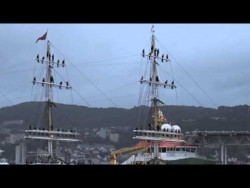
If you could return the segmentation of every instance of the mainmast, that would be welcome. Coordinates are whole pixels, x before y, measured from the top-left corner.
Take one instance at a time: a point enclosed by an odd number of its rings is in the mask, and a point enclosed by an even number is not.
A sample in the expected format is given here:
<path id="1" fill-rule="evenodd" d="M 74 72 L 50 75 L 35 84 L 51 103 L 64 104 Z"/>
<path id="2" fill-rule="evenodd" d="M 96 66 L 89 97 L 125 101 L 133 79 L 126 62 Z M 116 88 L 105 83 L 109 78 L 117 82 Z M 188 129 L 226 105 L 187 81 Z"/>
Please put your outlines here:
<path id="1" fill-rule="evenodd" d="M 150 61 L 150 74 L 148 80 L 147 79 L 143 80 L 140 80 L 141 84 L 147 84 L 150 88 L 151 96 L 150 101 L 151 99 L 152 116 L 153 120 L 153 129 L 158 130 L 159 130 L 162 123 L 164 123 L 159 118 L 159 106 L 160 104 L 164 104 L 159 98 L 159 93 L 158 88 L 161 87 L 173 89 L 177 87 L 174 85 L 174 81 L 172 81 L 169 85 L 167 80 L 165 83 L 162 83 L 159 78 L 158 73 L 157 66 L 159 65 L 157 61 L 161 59 L 161 62 L 170 62 L 170 61 L 167 54 L 164 58 L 164 54 L 163 53 L 161 57 L 159 48 L 156 47 L 155 41 L 154 30 L 154 26 L 152 26 L 151 46 L 150 51 L 148 55 L 145 55 L 145 50 L 143 49 L 142 55 L 144 58 L 148 58 Z"/>
<path id="2" fill-rule="evenodd" d="M 155 83 L 160 80 L 159 79 L 157 71 L 157 65 L 156 58 L 159 54 L 158 55 L 159 51 L 156 49 L 155 44 L 155 42 L 154 31 L 152 27 L 152 33 L 151 48 L 151 52 L 149 52 L 155 56 L 152 59 L 151 57 L 152 71 L 152 80 L 154 83 L 152 85 L 152 97 L 151 102 L 152 100 L 152 105 L 151 105 L 153 109 L 154 115 L 154 128 L 157 129 L 158 125 L 158 114 L 157 116 L 158 110 L 157 102 L 158 96 L 158 89 L 156 84 Z"/>
<path id="3" fill-rule="evenodd" d="M 46 129 L 37 129 L 36 126 L 33 129 L 30 125 L 30 129 L 25 131 L 26 135 L 25 138 L 28 139 L 33 139 L 48 140 L 48 156 L 53 157 L 51 158 L 55 157 L 53 150 L 53 141 L 80 141 L 74 137 L 79 135 L 78 133 L 72 130 L 68 131 L 64 131 L 59 129 L 55 130 L 53 123 L 52 108 L 56 106 L 53 101 L 53 87 L 57 87 L 60 89 L 64 88 L 67 89 L 72 89 L 72 87 L 70 86 L 68 81 L 65 82 L 61 81 L 60 83 L 56 83 L 52 74 L 52 69 L 54 68 L 58 68 L 62 67 L 63 69 L 66 65 L 64 60 L 60 61 L 60 60 L 55 61 L 55 56 L 51 52 L 50 45 L 50 41 L 48 40 L 47 42 L 46 59 L 44 55 L 41 59 L 38 54 L 36 58 L 37 63 L 44 65 L 46 65 L 46 73 L 45 78 L 39 81 L 34 76 L 33 81 L 32 81 L 34 85 L 38 84 L 45 88 L 45 99 L 47 104 L 46 107 L 46 115 L 45 113 L 46 119 Z"/>
<path id="4" fill-rule="evenodd" d="M 132 138 L 146 141 L 150 141 L 153 143 L 154 153 L 154 158 L 159 158 L 159 143 L 163 141 L 176 142 L 181 142 L 184 140 L 181 140 L 182 135 L 181 133 L 177 133 L 165 131 L 165 129 L 160 129 L 164 123 L 167 123 L 163 116 L 163 115 L 159 107 L 161 104 L 165 104 L 159 99 L 159 90 L 158 92 L 159 87 L 167 88 L 172 89 L 176 88 L 174 81 L 168 83 L 167 79 L 164 83 L 161 82 L 159 77 L 157 68 L 159 64 L 157 61 L 166 62 L 171 62 L 167 55 L 162 54 L 160 57 L 160 50 L 156 47 L 154 31 L 154 26 L 152 26 L 151 47 L 147 56 L 143 48 L 142 55 L 144 58 L 149 59 L 150 67 L 150 71 L 149 78 L 143 79 L 143 75 L 139 83 L 148 85 L 150 88 L 151 112 L 152 112 L 151 116 L 153 125 L 149 124 L 148 129 L 138 129 L 134 130 L 136 136 Z"/>

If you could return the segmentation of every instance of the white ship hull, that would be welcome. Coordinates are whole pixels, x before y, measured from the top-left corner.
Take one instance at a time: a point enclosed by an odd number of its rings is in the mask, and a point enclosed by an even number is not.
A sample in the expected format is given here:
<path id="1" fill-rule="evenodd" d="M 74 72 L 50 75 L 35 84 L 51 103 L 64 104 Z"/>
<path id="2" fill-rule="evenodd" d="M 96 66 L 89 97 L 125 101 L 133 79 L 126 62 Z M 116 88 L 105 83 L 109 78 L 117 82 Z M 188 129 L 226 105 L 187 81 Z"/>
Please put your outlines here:
<path id="1" fill-rule="evenodd" d="M 162 142 L 160 143 L 159 144 L 159 151 L 158 155 L 160 160 L 166 161 L 170 161 L 183 159 L 192 158 L 199 158 L 199 157 L 196 152 L 197 148 L 197 146 L 193 145 L 180 143 L 176 142 Z M 139 146 L 143 146 L 148 148 L 146 152 L 143 152 L 132 155 L 131 157 L 122 163 L 123 164 L 135 164 L 140 163 L 144 164 L 151 160 L 155 158 L 153 143 L 141 142 L 137 143 L 137 147 Z"/>
<path id="2" fill-rule="evenodd" d="M 181 152 L 173 151 L 174 152 L 162 153 L 158 154 L 160 155 L 159 158 L 165 161 L 169 161 L 182 159 L 191 158 L 198 158 L 198 157 L 196 153 L 185 152 Z M 141 153 L 143 154 L 139 154 L 133 155 L 128 159 L 121 164 L 135 164 L 141 162 L 141 163 L 145 163 L 153 159 L 154 158 L 154 154 L 152 153 Z"/>

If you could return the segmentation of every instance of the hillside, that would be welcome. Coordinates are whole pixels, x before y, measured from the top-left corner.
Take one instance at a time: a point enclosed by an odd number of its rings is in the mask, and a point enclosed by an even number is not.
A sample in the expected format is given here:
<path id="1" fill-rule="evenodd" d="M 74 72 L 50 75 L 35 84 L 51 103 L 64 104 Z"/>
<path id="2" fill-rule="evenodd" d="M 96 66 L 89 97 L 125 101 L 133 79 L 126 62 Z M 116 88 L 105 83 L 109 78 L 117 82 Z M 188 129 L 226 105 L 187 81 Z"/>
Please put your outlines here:
<path id="1" fill-rule="evenodd" d="M 188 106 L 168 106 L 163 109 L 163 113 L 167 116 L 168 120 L 174 124 L 180 125 L 184 131 L 195 130 L 195 129 L 202 130 L 250 130 L 250 107 L 246 105 L 242 105 L 240 106 L 228 107 L 222 106 L 217 109 Z M 91 108 L 83 106 L 56 104 L 57 107 L 53 109 L 54 113 L 54 127 L 71 128 L 75 128 L 80 131 L 82 131 L 86 128 L 115 127 L 122 127 L 135 128 L 138 124 L 138 119 L 137 115 L 140 108 L 144 112 L 148 110 L 146 106 L 140 107 L 135 107 L 131 109 L 113 108 Z M 8 107 L 0 108 L 0 126 L 7 126 L 14 129 L 22 130 L 28 127 L 29 125 L 42 124 L 44 108 L 44 103 L 40 102 L 28 102 Z M 8 123 L 3 123 L 12 120 L 23 120 L 23 123 L 19 125 Z"/>

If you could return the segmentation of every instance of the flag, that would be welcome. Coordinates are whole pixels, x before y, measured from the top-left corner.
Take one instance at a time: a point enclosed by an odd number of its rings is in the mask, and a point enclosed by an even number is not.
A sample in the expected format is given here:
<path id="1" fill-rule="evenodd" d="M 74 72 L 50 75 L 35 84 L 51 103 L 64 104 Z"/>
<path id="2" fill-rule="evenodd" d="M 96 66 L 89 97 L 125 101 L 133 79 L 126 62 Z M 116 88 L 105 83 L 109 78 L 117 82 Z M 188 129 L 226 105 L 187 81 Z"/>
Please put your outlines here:
<path id="1" fill-rule="evenodd" d="M 40 40 L 46 40 L 47 35 L 47 31 L 43 36 L 38 38 L 36 42 L 36 43 Z"/>

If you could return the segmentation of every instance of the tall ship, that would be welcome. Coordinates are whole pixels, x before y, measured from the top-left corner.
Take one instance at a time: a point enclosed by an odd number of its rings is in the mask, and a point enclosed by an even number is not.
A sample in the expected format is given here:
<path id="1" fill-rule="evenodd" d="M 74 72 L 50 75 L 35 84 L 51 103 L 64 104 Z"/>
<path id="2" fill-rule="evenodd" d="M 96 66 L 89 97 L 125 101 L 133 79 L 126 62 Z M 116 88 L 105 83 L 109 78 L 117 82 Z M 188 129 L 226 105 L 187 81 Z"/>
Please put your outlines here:
<path id="1" fill-rule="evenodd" d="M 187 144 L 184 138 L 184 136 L 179 125 L 172 124 L 163 113 L 163 108 L 166 106 L 159 96 L 159 88 L 174 90 L 176 87 L 174 79 L 170 80 L 164 80 L 163 82 L 158 73 L 158 65 L 171 62 L 167 54 L 160 54 L 160 50 L 156 44 L 156 38 L 154 32 L 154 26 L 152 26 L 151 44 L 149 49 L 146 53 L 145 49 L 142 50 L 142 56 L 147 62 L 146 69 L 139 82 L 141 85 L 139 103 L 139 109 L 142 108 L 140 101 L 147 101 L 149 107 L 145 117 L 140 117 L 143 113 L 139 112 L 139 120 L 138 127 L 133 130 L 134 134 L 133 139 L 139 140 L 135 146 L 113 151 L 111 154 L 111 164 L 118 164 L 118 157 L 124 154 L 130 154 L 129 158 L 120 164 L 166 164 L 174 161 L 194 158 L 198 158 L 196 145 Z"/>
<path id="2" fill-rule="evenodd" d="M 47 32 L 43 36 L 38 38 L 36 42 L 43 40 L 46 44 L 46 51 L 43 55 L 38 54 L 35 59 L 35 62 L 39 64 L 39 66 L 45 66 L 46 71 L 44 75 L 38 77 L 34 76 L 33 80 L 31 81 L 33 85 L 38 85 L 44 89 L 45 96 L 45 107 L 43 115 L 43 124 L 34 124 L 29 126 L 29 129 L 25 130 L 25 140 L 34 142 L 32 141 L 38 140 L 47 142 L 47 147 L 43 150 L 35 152 L 27 152 L 26 164 L 68 164 L 67 162 L 59 157 L 56 150 L 56 143 L 61 142 L 78 142 L 79 133 L 74 130 L 66 130 L 61 128 L 60 125 L 55 124 L 53 117 L 53 108 L 56 108 L 57 106 L 53 100 L 53 89 L 58 87 L 60 91 L 64 89 L 69 90 L 73 88 L 69 83 L 69 81 L 65 81 L 62 77 L 60 82 L 56 83 L 53 73 L 57 73 L 54 69 L 61 69 L 65 68 L 68 64 L 64 60 L 56 59 L 55 55 L 51 49 L 51 44 L 49 40 L 47 40 Z"/>

